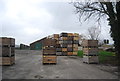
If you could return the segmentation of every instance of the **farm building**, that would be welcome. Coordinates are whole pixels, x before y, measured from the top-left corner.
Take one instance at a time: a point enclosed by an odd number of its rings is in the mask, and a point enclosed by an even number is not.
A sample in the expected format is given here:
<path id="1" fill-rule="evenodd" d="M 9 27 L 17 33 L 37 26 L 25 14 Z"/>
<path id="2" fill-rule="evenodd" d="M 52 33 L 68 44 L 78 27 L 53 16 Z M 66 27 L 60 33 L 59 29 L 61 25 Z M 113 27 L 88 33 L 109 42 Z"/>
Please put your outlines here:
<path id="1" fill-rule="evenodd" d="M 24 44 L 20 44 L 20 49 L 29 49 L 29 46 Z"/>
<path id="2" fill-rule="evenodd" d="M 34 42 L 30 44 L 30 50 L 41 50 L 42 48 L 43 43 L 44 39 L 47 39 L 45 38 L 47 37 L 43 38 Z"/>

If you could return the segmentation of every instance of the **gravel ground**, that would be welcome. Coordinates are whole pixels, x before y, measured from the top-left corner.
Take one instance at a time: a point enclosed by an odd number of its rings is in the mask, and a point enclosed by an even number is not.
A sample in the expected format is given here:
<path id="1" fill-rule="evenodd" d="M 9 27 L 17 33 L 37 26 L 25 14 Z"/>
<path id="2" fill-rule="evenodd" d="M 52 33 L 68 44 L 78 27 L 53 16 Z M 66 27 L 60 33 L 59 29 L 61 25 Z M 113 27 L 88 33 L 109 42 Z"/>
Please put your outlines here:
<path id="1" fill-rule="evenodd" d="M 105 69 L 109 67 L 110 66 L 105 66 L 97 64 L 84 64 L 82 61 L 82 59 L 76 56 L 58 56 L 57 59 L 57 65 L 42 65 L 42 55 L 41 51 L 25 50 L 17 50 L 15 51 L 16 55 L 16 64 L 12 66 L 3 66 L 2 71 L 3 71 L 2 78 L 5 79 L 117 79 L 118 77 L 117 75 L 111 72 L 104 70 Z M 113 69 L 115 69 L 114 67 Z"/>

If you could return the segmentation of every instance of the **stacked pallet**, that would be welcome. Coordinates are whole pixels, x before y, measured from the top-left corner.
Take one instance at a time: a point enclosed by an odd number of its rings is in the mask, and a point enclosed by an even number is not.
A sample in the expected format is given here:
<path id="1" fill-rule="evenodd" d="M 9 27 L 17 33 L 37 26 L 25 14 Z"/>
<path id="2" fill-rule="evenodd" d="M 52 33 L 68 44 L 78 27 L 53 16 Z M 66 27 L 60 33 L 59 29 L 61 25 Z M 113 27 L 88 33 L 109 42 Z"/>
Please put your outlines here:
<path id="1" fill-rule="evenodd" d="M 56 44 L 56 41 L 57 40 L 48 38 L 44 40 L 43 43 L 43 64 L 56 64 L 57 63 L 56 50 L 56 46 L 55 48 Z"/>
<path id="2" fill-rule="evenodd" d="M 84 53 L 83 58 L 83 62 L 88 63 L 99 63 L 98 54 L 98 41 L 96 40 L 84 40 L 82 46 L 83 44 L 83 55 Z"/>
<path id="3" fill-rule="evenodd" d="M 15 39 L 12 38 L 2 37 L 0 39 L 0 65 L 13 65 L 15 62 Z"/>
<path id="4" fill-rule="evenodd" d="M 61 54 L 64 56 L 67 56 L 67 53 L 68 49 L 67 51 L 68 40 L 68 36 L 67 38 L 68 34 L 66 33 L 61 33 L 59 39 L 60 49 L 58 50 L 61 50 Z"/>
<path id="5" fill-rule="evenodd" d="M 74 33 L 73 38 L 73 55 L 77 55 L 78 50 L 79 38 L 79 34 L 78 33 Z"/>
<path id="6" fill-rule="evenodd" d="M 56 49 L 56 54 L 59 56 L 70 56 L 77 55 L 78 48 L 79 38 L 79 34 L 74 33 L 76 34 L 70 33 L 61 33 L 59 37 L 58 44 L 57 42 Z"/>

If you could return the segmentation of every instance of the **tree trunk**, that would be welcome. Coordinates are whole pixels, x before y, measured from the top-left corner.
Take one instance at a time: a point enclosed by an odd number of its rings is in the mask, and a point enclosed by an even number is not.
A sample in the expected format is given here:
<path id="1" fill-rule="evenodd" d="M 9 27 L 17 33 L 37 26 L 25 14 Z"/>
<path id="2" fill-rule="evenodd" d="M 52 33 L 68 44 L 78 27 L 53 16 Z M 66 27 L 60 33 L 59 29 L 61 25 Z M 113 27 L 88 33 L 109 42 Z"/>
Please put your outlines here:
<path id="1" fill-rule="evenodd" d="M 117 15 L 114 11 L 113 8 L 112 3 L 106 3 L 108 14 L 109 12 L 109 17 L 108 21 L 109 19 L 109 24 L 111 27 L 111 37 L 113 38 L 116 52 L 116 59 L 118 62 L 118 60 L 120 56 L 120 28 L 118 24 L 119 24 L 120 24 L 120 23 L 119 23 L 120 19 L 119 15 L 120 17 L 120 11 L 119 13 L 120 9 L 120 5 L 119 7 L 120 3 L 120 2 L 117 2 L 116 8 L 117 10 L 116 9 L 117 13 Z M 118 64 L 120 64 L 119 62 Z"/>
<path id="2" fill-rule="evenodd" d="M 113 39 L 114 40 L 115 50 L 116 50 L 116 59 L 118 62 L 119 65 L 120 65 L 120 62 L 118 61 L 120 57 L 120 27 L 119 27 L 119 24 L 120 24 L 120 6 L 119 5 L 120 5 L 120 2 L 117 2 L 116 8 L 117 10 L 116 11 L 117 11 L 117 14 L 115 14 L 115 13 L 113 14 L 113 11 L 111 9 L 113 9 L 111 8 L 111 4 L 107 4 L 108 7 L 110 7 L 108 8 L 108 12 L 109 12 L 109 19 L 108 20 L 109 20 L 109 25 L 111 26 L 111 36 Z M 110 9 L 111 8 L 111 9 Z"/>
<path id="3" fill-rule="evenodd" d="M 117 20 L 118 24 L 117 22 L 118 32 L 117 30 L 118 34 L 117 32 L 118 35 L 117 40 L 118 38 L 117 43 L 116 50 L 118 50 L 118 60 L 120 57 L 120 26 L 119 28 L 120 22 L 120 1 L 118 2 L 117 2 L 116 6 L 117 16 L 116 14 L 117 18 Z M 119 66 L 120 66 L 120 61 L 118 61 Z M 119 68 L 119 69 L 120 69 L 120 68 Z"/>

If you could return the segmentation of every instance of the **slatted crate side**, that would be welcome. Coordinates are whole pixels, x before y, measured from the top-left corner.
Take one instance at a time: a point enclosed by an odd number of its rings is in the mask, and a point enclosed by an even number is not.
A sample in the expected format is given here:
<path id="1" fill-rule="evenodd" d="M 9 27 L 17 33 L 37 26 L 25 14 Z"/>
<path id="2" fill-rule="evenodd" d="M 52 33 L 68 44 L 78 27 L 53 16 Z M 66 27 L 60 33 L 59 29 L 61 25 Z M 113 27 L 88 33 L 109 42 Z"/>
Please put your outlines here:
<path id="1" fill-rule="evenodd" d="M 83 46 L 98 46 L 98 40 L 83 40 L 82 45 Z"/>
<path id="2" fill-rule="evenodd" d="M 73 37 L 67 37 L 68 40 L 72 41 L 73 39 Z"/>
<path id="3" fill-rule="evenodd" d="M 77 55 L 77 51 L 73 51 L 73 55 Z"/>
<path id="4" fill-rule="evenodd" d="M 67 48 L 68 47 L 73 47 L 73 45 L 72 44 L 68 44 Z"/>
<path id="5" fill-rule="evenodd" d="M 78 33 L 74 33 L 74 37 L 79 37 L 79 34 Z"/>
<path id="6" fill-rule="evenodd" d="M 54 55 L 43 55 L 43 58 L 49 58 L 56 59 L 58 57 Z"/>
<path id="7" fill-rule="evenodd" d="M 68 52 L 67 54 L 68 56 L 71 55 L 69 56 L 73 55 L 73 52 Z"/>
<path id="8" fill-rule="evenodd" d="M 68 33 L 68 37 L 72 37 L 73 35 L 73 33 Z"/>
<path id="9" fill-rule="evenodd" d="M 56 48 L 56 52 L 61 52 L 62 50 L 62 48 Z"/>
<path id="10" fill-rule="evenodd" d="M 57 59 L 56 56 L 43 56 L 43 63 L 57 63 Z"/>
<path id="11" fill-rule="evenodd" d="M 62 32 L 61 34 L 60 32 L 60 37 L 67 37 L 68 35 L 68 33 L 66 33 Z"/>
<path id="12" fill-rule="evenodd" d="M 59 38 L 59 34 L 53 34 L 54 38 Z"/>
<path id="13" fill-rule="evenodd" d="M 56 46 L 56 40 L 54 39 L 45 39 L 43 42 L 43 46 Z"/>
<path id="14" fill-rule="evenodd" d="M 58 41 L 57 39 L 56 44 L 59 44 L 59 40 Z"/>
<path id="15" fill-rule="evenodd" d="M 71 47 L 67 47 L 67 51 L 70 52 L 74 51 L 73 50 L 73 48 Z"/>
<path id="16" fill-rule="evenodd" d="M 67 48 L 68 45 L 66 44 L 61 44 L 61 46 L 60 44 L 61 48 Z"/>
<path id="17" fill-rule="evenodd" d="M 66 37 L 60 37 L 60 40 L 68 40 L 68 38 Z"/>
<path id="18" fill-rule="evenodd" d="M 98 46 L 98 40 L 88 40 L 88 46 Z"/>
<path id="19" fill-rule="evenodd" d="M 2 56 L 5 57 L 11 56 L 11 52 L 9 47 L 2 47 Z"/>
<path id="20" fill-rule="evenodd" d="M 64 40 L 60 43 L 63 44 L 68 44 L 68 41 L 66 40 Z"/>
<path id="21" fill-rule="evenodd" d="M 83 53 L 87 55 L 94 55 L 98 54 L 98 48 L 83 48 Z"/>
<path id="22" fill-rule="evenodd" d="M 1 55 L 0 56 L 6 57 L 11 56 L 15 56 L 15 48 L 13 47 L 2 47 L 1 50 Z"/>
<path id="23" fill-rule="evenodd" d="M 57 57 L 58 56 L 62 56 L 62 52 L 56 52 Z"/>
<path id="24" fill-rule="evenodd" d="M 64 52 L 67 52 L 67 48 L 62 48 L 63 53 Z"/>
<path id="25" fill-rule="evenodd" d="M 68 43 L 66 44 L 72 44 L 74 42 L 70 40 L 66 42 Z"/>
<path id="26" fill-rule="evenodd" d="M 99 63 L 99 61 L 98 56 L 88 56 L 84 55 L 83 58 L 83 62 L 88 63 Z"/>
<path id="27" fill-rule="evenodd" d="M 15 62 L 15 57 L 0 57 L 0 65 L 13 65 Z"/>
<path id="28" fill-rule="evenodd" d="M 43 47 L 43 50 L 56 50 L 56 47 Z"/>
<path id="29" fill-rule="evenodd" d="M 62 51 L 62 55 L 65 56 L 67 56 L 68 52 L 66 51 Z"/>
<path id="30" fill-rule="evenodd" d="M 0 40 L 0 45 L 11 45 L 15 46 L 15 39 L 13 38 L 1 37 Z"/>
<path id="31" fill-rule="evenodd" d="M 73 40 L 79 40 L 79 37 L 73 37 Z"/>
<path id="32" fill-rule="evenodd" d="M 12 64 L 15 64 L 15 56 L 12 56 L 11 58 Z"/>
<path id="33" fill-rule="evenodd" d="M 78 44 L 73 44 L 73 48 L 74 47 L 78 48 Z"/>
<path id="34" fill-rule="evenodd" d="M 73 44 L 79 44 L 79 40 L 73 40 Z"/>
<path id="35" fill-rule="evenodd" d="M 78 51 L 78 48 L 73 48 L 73 51 Z"/>

